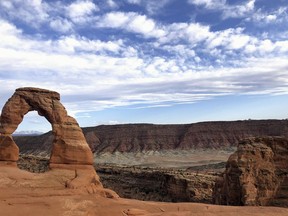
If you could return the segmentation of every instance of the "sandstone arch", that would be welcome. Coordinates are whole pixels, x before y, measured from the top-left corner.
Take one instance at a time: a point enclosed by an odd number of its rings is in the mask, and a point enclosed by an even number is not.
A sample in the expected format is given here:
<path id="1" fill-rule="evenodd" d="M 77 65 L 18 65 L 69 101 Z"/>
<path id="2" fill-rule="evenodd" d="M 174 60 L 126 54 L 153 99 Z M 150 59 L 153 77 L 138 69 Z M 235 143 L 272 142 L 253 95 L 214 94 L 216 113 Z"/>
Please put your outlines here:
<path id="1" fill-rule="evenodd" d="M 74 118 L 68 115 L 65 107 L 61 104 L 59 93 L 43 89 L 27 87 L 17 89 L 10 99 L 7 101 L 2 110 L 0 121 L 0 161 L 5 161 L 13 163 L 17 161 L 19 156 L 19 150 L 12 137 L 12 133 L 17 129 L 18 125 L 22 122 L 24 115 L 31 111 L 37 111 L 39 115 L 43 116 L 51 123 L 54 136 L 53 146 L 50 159 L 50 166 L 59 164 L 88 165 L 93 165 L 93 155 L 77 122 Z"/>
<path id="2" fill-rule="evenodd" d="M 63 188 L 78 189 L 74 191 L 85 191 L 89 193 L 97 193 L 103 197 L 117 198 L 118 196 L 115 192 L 103 187 L 93 165 L 93 155 L 88 145 L 80 127 L 75 119 L 67 114 L 65 107 L 61 104 L 59 93 L 43 89 L 27 87 L 17 89 L 10 99 L 6 103 L 3 108 L 0 118 L 0 169 L 4 169 L 5 176 L 7 184 L 11 187 L 10 179 L 12 183 L 16 187 L 26 187 L 30 188 L 34 187 L 46 188 L 48 184 L 50 188 Z M 50 170 L 44 174 L 40 175 L 28 174 L 17 168 L 16 162 L 19 156 L 19 150 L 13 139 L 12 134 L 17 128 L 22 121 L 25 114 L 35 110 L 39 115 L 43 116 L 51 123 L 54 136 L 53 146 L 50 158 Z M 22 180 L 15 183 L 15 172 L 17 176 L 23 176 Z M 5 172 L 8 169 L 13 169 L 13 172 Z M 14 173 L 12 178 L 9 173 Z M 23 185 L 21 181 L 26 181 Z"/>

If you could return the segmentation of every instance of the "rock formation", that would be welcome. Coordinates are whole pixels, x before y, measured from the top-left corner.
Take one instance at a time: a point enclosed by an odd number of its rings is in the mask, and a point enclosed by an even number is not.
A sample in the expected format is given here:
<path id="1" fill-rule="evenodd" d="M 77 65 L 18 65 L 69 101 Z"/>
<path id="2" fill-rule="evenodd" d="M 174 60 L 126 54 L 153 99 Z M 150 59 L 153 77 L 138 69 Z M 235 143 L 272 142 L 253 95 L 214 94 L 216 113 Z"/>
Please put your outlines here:
<path id="1" fill-rule="evenodd" d="M 9 164 L 15 165 L 19 157 L 19 150 L 12 137 L 12 133 L 17 129 L 18 125 L 22 122 L 24 115 L 31 111 L 37 111 L 39 115 L 43 116 L 52 124 L 52 132 L 54 136 L 50 161 L 50 168 L 55 169 L 65 169 L 71 170 L 74 174 L 73 179 L 67 180 L 66 187 L 73 188 L 85 187 L 90 192 L 94 192 L 98 188 L 102 188 L 99 178 L 94 169 L 93 165 L 93 155 L 86 141 L 81 129 L 75 119 L 67 114 L 65 107 L 60 103 L 60 96 L 57 92 L 36 88 L 18 88 L 2 109 L 0 127 L 0 161 L 2 165 Z"/>
<path id="2" fill-rule="evenodd" d="M 1 147 L 0 160 L 5 161 L 12 161 L 14 162 L 18 160 L 18 153 L 17 148 L 13 142 L 11 135 L 22 121 L 25 114 L 31 111 L 37 110 L 38 114 L 45 117 L 52 125 L 52 131 L 54 136 L 52 153 L 51 154 L 50 164 L 71 164 L 92 165 L 93 161 L 93 157 L 81 129 L 75 119 L 67 115 L 65 108 L 60 102 L 60 95 L 56 92 L 34 88 L 19 88 L 7 102 L 4 106 L 1 115 L 1 123 L 0 127 L 1 139 Z M 11 152 L 9 155 L 6 151 Z"/>
<path id="3" fill-rule="evenodd" d="M 233 205 L 265 205 L 288 206 L 288 141 L 286 138 L 278 137 L 267 137 L 265 138 L 254 138 L 246 139 L 240 142 L 237 151 L 229 157 L 223 177 L 216 182 L 214 193 L 214 201 L 216 204 Z"/>

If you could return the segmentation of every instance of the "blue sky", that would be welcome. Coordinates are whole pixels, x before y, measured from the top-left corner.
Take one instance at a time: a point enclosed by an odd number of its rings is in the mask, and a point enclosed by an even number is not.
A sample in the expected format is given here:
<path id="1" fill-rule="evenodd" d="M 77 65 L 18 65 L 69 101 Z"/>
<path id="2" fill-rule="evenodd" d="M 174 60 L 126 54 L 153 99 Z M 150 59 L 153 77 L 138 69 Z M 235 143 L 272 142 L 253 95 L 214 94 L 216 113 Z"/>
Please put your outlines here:
<path id="1" fill-rule="evenodd" d="M 189 123 L 203 121 L 276 118 L 283 119 L 288 117 L 287 105 L 288 97 L 288 0 L 251 0 L 247 1 L 233 0 L 122 0 L 72 0 L 0 0 L 0 102 L 1 108 L 17 87 L 31 86 L 55 90 L 61 94 L 61 100 L 70 114 L 76 118 L 81 126 L 92 126 L 102 124 L 135 123 Z M 26 116 L 18 130 L 36 129 L 44 131 L 51 128 L 43 118 L 32 112 Z"/>

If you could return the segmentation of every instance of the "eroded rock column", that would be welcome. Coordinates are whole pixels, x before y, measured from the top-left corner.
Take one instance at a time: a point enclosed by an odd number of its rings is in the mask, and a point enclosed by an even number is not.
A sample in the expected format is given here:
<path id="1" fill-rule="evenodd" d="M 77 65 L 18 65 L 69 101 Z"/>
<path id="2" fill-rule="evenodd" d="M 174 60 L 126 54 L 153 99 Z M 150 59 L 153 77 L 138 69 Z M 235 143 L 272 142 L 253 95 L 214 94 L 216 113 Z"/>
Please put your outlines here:
<path id="1" fill-rule="evenodd" d="M 214 204 L 231 205 L 276 205 L 274 200 L 278 199 L 277 202 L 283 202 L 283 206 L 287 205 L 287 199 L 280 200 L 288 195 L 285 190 L 287 183 L 287 172 L 288 165 L 287 161 L 288 141 L 285 137 L 265 137 L 263 138 L 252 138 L 244 140 L 239 143 L 237 151 L 229 157 L 223 177 L 219 179 L 216 183 L 213 194 Z"/>

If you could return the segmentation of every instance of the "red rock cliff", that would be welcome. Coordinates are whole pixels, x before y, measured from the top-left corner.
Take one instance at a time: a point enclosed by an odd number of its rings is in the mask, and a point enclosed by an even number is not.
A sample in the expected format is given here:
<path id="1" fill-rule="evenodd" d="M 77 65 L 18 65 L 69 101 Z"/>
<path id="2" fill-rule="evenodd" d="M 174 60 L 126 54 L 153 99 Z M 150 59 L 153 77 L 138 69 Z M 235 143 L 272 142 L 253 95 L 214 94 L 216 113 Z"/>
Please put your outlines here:
<path id="1" fill-rule="evenodd" d="M 216 204 L 233 205 L 265 205 L 288 206 L 288 142 L 287 138 L 279 137 L 268 137 L 264 138 L 256 138 L 246 139 L 240 142 L 237 151 L 229 157 L 223 178 L 218 180 L 215 187 L 214 194 L 214 201 Z"/>
<path id="2" fill-rule="evenodd" d="M 87 128 L 83 128 L 83 132 L 89 145 L 93 152 L 100 153 L 120 151 L 118 152 L 134 152 L 154 150 L 190 149 L 209 148 L 217 148 L 236 147 L 238 142 L 242 139 L 259 136 L 288 136 L 288 120 L 246 120 L 248 121 L 214 122 L 205 122 L 192 124 L 176 125 L 131 124 L 121 125 L 105 125 Z M 35 137 L 15 137 L 15 140 L 22 153 L 35 153 L 43 151 L 50 152 L 51 150 L 52 133 L 48 133 L 43 135 Z"/>

